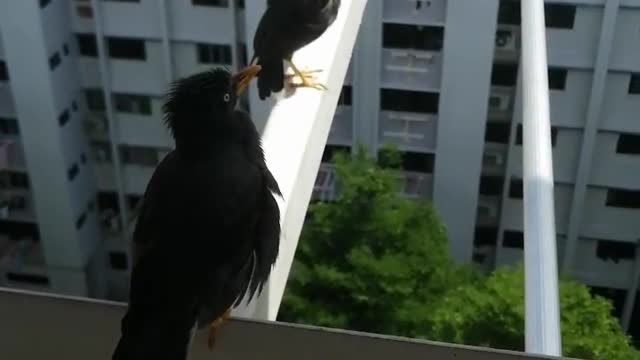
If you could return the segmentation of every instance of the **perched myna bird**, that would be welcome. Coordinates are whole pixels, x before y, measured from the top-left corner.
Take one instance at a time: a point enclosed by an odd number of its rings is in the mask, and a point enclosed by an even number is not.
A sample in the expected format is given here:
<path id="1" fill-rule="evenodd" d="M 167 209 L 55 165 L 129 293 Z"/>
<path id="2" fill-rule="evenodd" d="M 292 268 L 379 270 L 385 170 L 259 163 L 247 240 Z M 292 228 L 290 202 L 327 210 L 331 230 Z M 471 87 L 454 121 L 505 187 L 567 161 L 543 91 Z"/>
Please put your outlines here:
<path id="1" fill-rule="evenodd" d="M 283 89 L 285 76 L 284 71 L 283 60 L 291 67 L 295 74 L 300 80 L 300 84 L 291 83 L 292 87 L 310 87 L 318 89 L 327 89 L 324 85 L 315 82 L 311 74 L 320 70 L 302 71 L 292 63 L 292 57 L 295 51 L 314 41 L 323 34 L 326 30 L 336 19 L 340 5 L 340 0 L 267 0 L 267 9 L 260 21 L 254 37 L 254 57 L 251 63 L 261 65 L 262 69 L 258 76 L 259 99 L 264 100 L 274 92 L 278 92 Z"/>
<path id="2" fill-rule="evenodd" d="M 236 110 L 237 97 L 259 70 L 260 66 L 251 66 L 234 75 L 219 69 L 197 74 L 174 83 L 164 107 L 167 124 L 175 138 L 176 148 L 161 161 L 148 184 L 134 232 L 133 261 L 128 310 L 121 323 L 121 337 L 113 355 L 113 360 L 146 359 L 185 360 L 194 330 L 209 326 L 209 348 L 213 346 L 217 329 L 233 307 L 238 305 L 246 293 L 251 298 L 262 290 L 278 254 L 280 231 L 280 213 L 274 195 L 280 195 L 279 187 L 266 165 L 259 135 L 247 113 Z"/>

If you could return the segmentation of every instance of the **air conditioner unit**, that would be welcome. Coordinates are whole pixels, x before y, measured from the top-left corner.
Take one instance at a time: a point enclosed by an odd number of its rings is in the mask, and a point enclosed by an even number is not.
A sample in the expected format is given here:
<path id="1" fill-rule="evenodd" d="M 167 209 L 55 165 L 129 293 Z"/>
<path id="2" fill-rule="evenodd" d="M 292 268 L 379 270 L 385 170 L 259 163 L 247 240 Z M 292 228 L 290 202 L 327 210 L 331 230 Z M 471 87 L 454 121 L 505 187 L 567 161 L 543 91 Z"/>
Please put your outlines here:
<path id="1" fill-rule="evenodd" d="M 504 50 L 516 50 L 516 37 L 513 30 L 498 30 L 496 34 L 495 45 L 497 49 Z"/>
<path id="2" fill-rule="evenodd" d="M 510 101 L 510 95 L 504 94 L 491 94 L 489 100 L 489 106 L 491 110 L 503 111 L 507 111 L 509 107 Z"/>

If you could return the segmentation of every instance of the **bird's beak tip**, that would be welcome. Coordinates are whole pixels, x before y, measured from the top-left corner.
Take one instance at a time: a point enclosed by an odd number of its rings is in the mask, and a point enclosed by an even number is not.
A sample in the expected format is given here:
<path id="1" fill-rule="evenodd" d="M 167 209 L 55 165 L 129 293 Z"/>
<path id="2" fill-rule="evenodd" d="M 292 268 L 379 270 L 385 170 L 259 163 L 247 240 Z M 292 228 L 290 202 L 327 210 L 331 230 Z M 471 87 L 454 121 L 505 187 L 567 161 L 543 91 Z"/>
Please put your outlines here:
<path id="1" fill-rule="evenodd" d="M 236 95 L 240 95 L 249 85 L 251 80 L 259 73 L 261 69 L 261 65 L 251 65 L 246 67 L 234 75 L 234 78 L 236 86 Z"/>

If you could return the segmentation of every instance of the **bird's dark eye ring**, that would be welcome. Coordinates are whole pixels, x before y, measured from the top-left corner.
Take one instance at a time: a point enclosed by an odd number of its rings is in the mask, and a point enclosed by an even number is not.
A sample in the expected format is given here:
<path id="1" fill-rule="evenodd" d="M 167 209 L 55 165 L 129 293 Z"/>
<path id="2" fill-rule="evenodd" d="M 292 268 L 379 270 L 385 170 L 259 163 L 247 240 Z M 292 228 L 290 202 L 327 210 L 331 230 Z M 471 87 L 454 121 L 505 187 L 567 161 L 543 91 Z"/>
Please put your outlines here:
<path id="1" fill-rule="evenodd" d="M 229 102 L 230 100 L 230 95 L 229 93 L 225 93 L 223 98 L 225 102 Z"/>

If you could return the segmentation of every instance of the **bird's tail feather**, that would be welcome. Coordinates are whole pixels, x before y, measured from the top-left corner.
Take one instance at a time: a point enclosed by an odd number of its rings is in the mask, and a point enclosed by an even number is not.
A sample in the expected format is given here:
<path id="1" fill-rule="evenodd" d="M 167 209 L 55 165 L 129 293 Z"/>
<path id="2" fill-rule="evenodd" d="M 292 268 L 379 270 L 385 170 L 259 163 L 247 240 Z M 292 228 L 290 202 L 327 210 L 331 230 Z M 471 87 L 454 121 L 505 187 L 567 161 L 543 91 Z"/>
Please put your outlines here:
<path id="1" fill-rule="evenodd" d="M 284 87 L 284 67 L 282 59 L 278 59 L 258 58 L 258 63 L 262 68 L 258 75 L 258 87 L 260 100 L 263 100 L 270 96 L 272 93 L 281 91 Z"/>
<path id="2" fill-rule="evenodd" d="M 122 334 L 111 360 L 130 360 L 153 359 L 180 360 L 186 360 L 192 340 L 195 323 L 195 316 L 188 316 L 184 319 L 170 311 L 163 313 L 143 315 L 129 310 L 122 321 Z"/>

